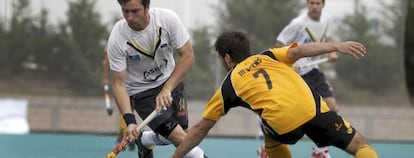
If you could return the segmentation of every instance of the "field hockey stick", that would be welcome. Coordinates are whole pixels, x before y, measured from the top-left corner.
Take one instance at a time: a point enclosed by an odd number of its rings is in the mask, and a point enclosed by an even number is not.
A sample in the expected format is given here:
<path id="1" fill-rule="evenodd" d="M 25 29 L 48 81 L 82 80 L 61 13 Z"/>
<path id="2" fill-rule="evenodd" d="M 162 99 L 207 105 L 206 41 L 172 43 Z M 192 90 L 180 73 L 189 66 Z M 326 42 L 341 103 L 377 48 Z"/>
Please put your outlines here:
<path id="1" fill-rule="evenodd" d="M 109 87 L 106 83 L 104 86 L 104 96 L 106 108 L 107 114 L 111 116 L 113 112 L 113 109 L 111 107 L 110 102 Z"/>
<path id="2" fill-rule="evenodd" d="M 298 70 L 299 70 L 309 67 L 321 64 L 322 63 L 324 63 L 328 61 L 328 58 L 322 58 L 320 59 L 315 61 L 305 64 L 298 66 Z"/>
<path id="3" fill-rule="evenodd" d="M 106 158 L 116 158 L 119 152 L 126 148 L 128 141 L 125 136 L 125 138 L 122 141 L 122 142 L 117 145 L 113 150 L 106 155 Z M 140 131 L 150 122 L 154 119 L 157 115 L 158 114 L 156 110 L 154 110 L 148 117 L 144 119 L 142 123 L 140 124 L 139 125 L 136 130 L 139 131 Z"/>

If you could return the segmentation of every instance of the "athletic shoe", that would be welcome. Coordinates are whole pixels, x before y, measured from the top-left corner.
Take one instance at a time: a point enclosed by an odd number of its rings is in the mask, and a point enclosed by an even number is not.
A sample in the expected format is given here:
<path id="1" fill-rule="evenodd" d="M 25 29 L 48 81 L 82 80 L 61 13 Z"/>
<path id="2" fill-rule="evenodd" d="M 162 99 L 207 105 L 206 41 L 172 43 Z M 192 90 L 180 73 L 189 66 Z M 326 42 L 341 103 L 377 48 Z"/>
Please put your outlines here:
<path id="1" fill-rule="evenodd" d="M 138 138 L 135 142 L 137 144 L 138 150 L 138 158 L 153 158 L 153 150 L 151 150 L 155 147 L 154 146 L 148 147 L 144 146 L 141 141 L 142 134 L 142 130 L 141 133 Z"/>
<path id="2" fill-rule="evenodd" d="M 331 158 L 331 156 L 330 155 L 327 147 L 323 147 L 319 148 L 318 147 L 314 147 L 312 153 L 311 158 Z"/>
<path id="3" fill-rule="evenodd" d="M 263 144 L 262 147 L 261 145 L 257 151 L 259 156 L 259 158 L 268 158 L 268 156 L 265 150 L 265 148 Z"/>

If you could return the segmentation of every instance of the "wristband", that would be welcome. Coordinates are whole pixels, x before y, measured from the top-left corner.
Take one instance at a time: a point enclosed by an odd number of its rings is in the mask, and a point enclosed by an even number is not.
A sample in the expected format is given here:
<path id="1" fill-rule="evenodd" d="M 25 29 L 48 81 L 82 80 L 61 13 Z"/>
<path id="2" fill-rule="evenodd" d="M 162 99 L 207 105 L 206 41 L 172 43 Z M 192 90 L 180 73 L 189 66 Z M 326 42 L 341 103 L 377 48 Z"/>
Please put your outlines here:
<path id="1" fill-rule="evenodd" d="M 125 113 L 123 116 L 124 120 L 127 125 L 127 126 L 131 124 L 137 124 L 135 117 L 135 115 L 131 113 Z"/>

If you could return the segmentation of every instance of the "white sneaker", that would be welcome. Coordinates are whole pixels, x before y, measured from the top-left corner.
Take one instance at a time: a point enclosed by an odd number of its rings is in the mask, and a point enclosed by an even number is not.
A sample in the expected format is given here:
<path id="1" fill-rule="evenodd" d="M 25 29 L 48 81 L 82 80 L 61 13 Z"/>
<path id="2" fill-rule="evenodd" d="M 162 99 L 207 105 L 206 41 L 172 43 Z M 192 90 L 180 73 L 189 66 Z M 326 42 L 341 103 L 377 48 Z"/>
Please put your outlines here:
<path id="1" fill-rule="evenodd" d="M 318 147 L 314 147 L 311 155 L 311 158 L 331 158 L 331 156 L 330 155 L 327 147 L 323 147 L 319 148 Z"/>

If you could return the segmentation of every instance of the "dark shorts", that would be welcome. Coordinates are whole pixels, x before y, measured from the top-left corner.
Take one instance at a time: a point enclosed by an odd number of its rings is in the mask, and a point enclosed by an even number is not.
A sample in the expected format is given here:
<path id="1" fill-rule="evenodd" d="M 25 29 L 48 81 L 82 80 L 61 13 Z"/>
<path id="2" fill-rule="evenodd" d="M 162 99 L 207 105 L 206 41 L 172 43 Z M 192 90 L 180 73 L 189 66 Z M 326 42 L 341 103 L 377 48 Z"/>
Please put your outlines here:
<path id="1" fill-rule="evenodd" d="M 309 72 L 303 75 L 302 76 L 302 77 L 309 86 L 309 87 L 313 89 L 323 97 L 332 97 L 335 95 L 331 86 L 329 86 L 323 73 L 321 72 L 317 69 L 314 69 Z"/>
<path id="2" fill-rule="evenodd" d="M 173 102 L 171 106 L 167 110 L 163 110 L 160 115 L 159 115 L 147 125 L 153 130 L 166 138 L 167 138 L 174 128 L 179 125 L 184 129 L 188 129 L 188 120 L 187 103 L 184 96 L 184 84 L 180 83 L 172 92 Z M 158 94 L 162 89 L 163 85 L 131 96 L 130 97 L 132 107 L 136 110 L 141 119 L 145 119 L 155 108 L 156 104 L 155 99 Z"/>
<path id="3" fill-rule="evenodd" d="M 324 113 L 320 113 L 320 98 L 318 94 L 314 92 L 313 94 L 315 99 L 316 107 L 317 112 L 315 117 L 298 128 L 288 133 L 280 135 L 275 132 L 268 127 L 267 128 L 263 128 L 267 124 L 263 124 L 262 128 L 263 132 L 269 134 L 268 137 L 281 142 L 285 144 L 294 144 L 301 139 L 303 135 L 307 135 L 317 146 L 321 147 L 325 146 L 332 145 L 345 150 L 351 141 L 354 136 L 356 132 L 354 128 L 345 120 L 335 112 L 331 111 Z"/>
<path id="4" fill-rule="evenodd" d="M 302 129 L 307 136 L 312 140 L 313 140 L 318 147 L 322 147 L 332 145 L 344 150 L 349 144 L 354 136 L 356 132 L 354 128 L 345 120 L 334 111 L 330 111 L 325 113 L 318 113 L 315 118 L 310 121 L 304 125 Z"/>

